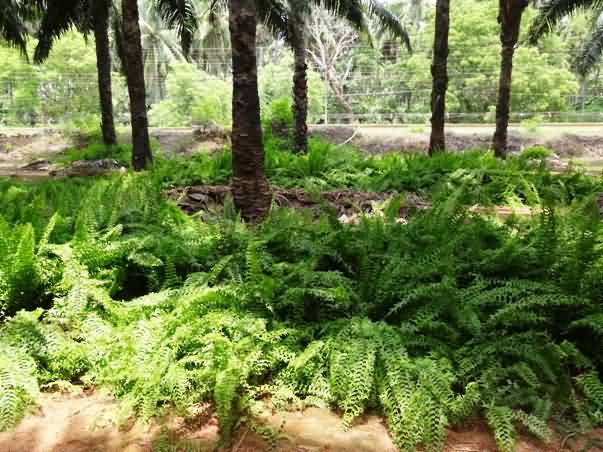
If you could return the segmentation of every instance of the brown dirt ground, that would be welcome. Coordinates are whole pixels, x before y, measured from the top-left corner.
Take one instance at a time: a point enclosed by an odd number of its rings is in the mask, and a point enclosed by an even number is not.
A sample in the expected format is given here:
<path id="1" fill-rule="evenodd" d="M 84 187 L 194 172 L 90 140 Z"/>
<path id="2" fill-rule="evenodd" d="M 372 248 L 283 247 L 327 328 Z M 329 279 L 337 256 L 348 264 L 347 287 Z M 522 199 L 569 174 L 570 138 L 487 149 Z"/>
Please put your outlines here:
<path id="1" fill-rule="evenodd" d="M 187 451 L 221 451 L 243 452 L 266 451 L 293 452 L 387 452 L 396 450 L 381 418 L 374 415 L 363 416 L 347 432 L 341 428 L 341 418 L 331 411 L 317 408 L 309 408 L 303 411 L 273 412 L 265 405 L 254 418 L 254 429 L 243 423 L 228 448 L 219 447 L 220 439 L 217 420 L 210 406 L 200 405 L 195 416 L 187 420 L 174 416 L 144 425 L 132 422 L 120 428 L 115 424 L 117 404 L 110 397 L 91 391 L 77 394 L 44 393 L 38 411 L 28 415 L 13 432 L 0 433 L 0 450 L 4 452 L 150 452 L 154 450 Z M 449 431 L 444 452 L 496 452 L 494 438 L 481 421 L 468 423 L 461 428 Z M 550 444 L 544 444 L 528 436 L 522 436 L 517 444 L 516 452 L 552 452 L 576 450 L 586 444 L 584 437 L 576 442 L 565 441 L 567 448 L 561 449 L 562 439 L 557 435 Z M 588 437 L 603 441 L 603 430 L 597 430 Z M 590 451 L 603 450 L 592 446 Z"/>
<path id="2" fill-rule="evenodd" d="M 0 129 L 0 176 L 9 177 L 19 177 L 28 179 L 52 175 L 53 167 L 49 162 L 59 155 L 74 147 L 82 147 L 88 144 L 88 138 L 74 134 L 68 134 L 52 129 Z M 228 132 L 216 127 L 207 126 L 185 129 L 151 129 L 150 134 L 152 139 L 158 143 L 163 152 L 169 155 L 186 155 L 201 152 L 212 152 L 225 146 L 229 141 Z M 131 140 L 128 133 L 122 133 L 119 137 L 120 142 L 127 143 Z"/>
<path id="3" fill-rule="evenodd" d="M 87 138 L 76 134 L 67 134 L 55 129 L 0 129 L 0 170 L 9 164 L 13 167 L 26 164 L 36 160 L 48 159 L 73 147 L 87 145 Z M 322 137 L 336 144 L 350 143 L 370 153 L 421 151 L 427 148 L 429 138 L 428 131 L 413 132 L 411 128 L 406 127 L 386 128 L 376 128 L 345 126 L 313 126 L 309 129 L 312 135 Z M 586 129 L 567 127 L 560 132 L 557 128 L 546 128 L 538 133 L 529 133 L 512 127 L 509 134 L 509 145 L 512 152 L 519 151 L 525 147 L 542 146 L 550 148 L 561 158 L 603 158 L 603 135 Z M 213 126 L 199 126 L 194 128 L 156 128 L 150 130 L 150 135 L 160 146 L 165 153 L 173 155 L 183 155 L 219 149 L 229 142 L 229 131 Z M 487 148 L 491 140 L 491 134 L 487 127 L 472 128 L 450 125 L 447 131 L 447 145 L 452 150 L 460 150 L 474 148 Z M 122 132 L 119 138 L 121 142 L 127 143 L 130 139 L 129 133 Z"/>
<path id="4" fill-rule="evenodd" d="M 60 175 L 66 170 L 60 167 L 57 174 L 53 174 L 57 168 L 50 162 L 58 155 L 73 147 L 85 146 L 90 139 L 76 134 L 66 134 L 54 129 L 0 129 L 0 177 L 14 177 L 28 179 Z M 598 174 L 603 168 L 603 137 L 592 129 L 568 128 L 561 131 L 550 127 L 536 134 L 525 133 L 520 129 L 511 129 L 509 135 L 510 150 L 516 152 L 530 146 L 544 146 L 553 150 L 555 155 L 547 160 L 552 171 L 563 171 L 568 168 L 569 159 Z M 312 135 L 324 138 L 335 144 L 351 143 L 369 154 L 393 152 L 425 151 L 429 138 L 425 131 L 415 132 L 409 127 L 386 128 L 339 126 L 314 126 L 310 129 Z M 193 128 L 157 128 L 150 131 L 151 136 L 166 155 L 180 156 L 222 149 L 229 141 L 229 131 L 213 126 L 200 126 Z M 447 144 L 452 151 L 475 148 L 488 148 L 490 141 L 490 134 L 485 127 L 472 128 L 451 126 L 447 133 Z M 120 133 L 120 142 L 129 143 L 129 133 Z M 81 175 L 77 167 L 74 175 Z"/>
<path id="5" fill-rule="evenodd" d="M 316 126 L 311 128 L 311 134 L 325 139 L 336 144 L 349 143 L 371 154 L 379 154 L 387 152 L 406 152 L 427 151 L 429 140 L 429 130 L 416 133 L 405 127 L 395 128 L 368 128 L 348 126 Z M 576 128 L 575 134 L 569 126 L 566 131 L 562 133 L 548 128 L 537 134 L 528 133 L 515 129 L 509 131 L 508 143 L 510 153 L 518 152 L 528 147 L 541 146 L 551 149 L 559 158 L 586 157 L 603 157 L 603 135 L 585 133 Z M 446 131 L 446 143 L 449 150 L 458 151 L 469 149 L 486 149 L 490 147 L 492 135 L 485 126 L 473 129 L 451 125 Z"/>

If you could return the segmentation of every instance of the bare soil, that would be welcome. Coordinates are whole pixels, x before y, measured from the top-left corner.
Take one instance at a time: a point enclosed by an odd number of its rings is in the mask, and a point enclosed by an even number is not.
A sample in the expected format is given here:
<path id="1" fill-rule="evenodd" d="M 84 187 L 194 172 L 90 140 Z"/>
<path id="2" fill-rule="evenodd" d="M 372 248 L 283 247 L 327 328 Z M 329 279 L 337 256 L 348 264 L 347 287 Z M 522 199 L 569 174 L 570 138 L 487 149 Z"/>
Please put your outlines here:
<path id="1" fill-rule="evenodd" d="M 315 136 L 321 137 L 336 144 L 351 144 L 371 154 L 379 154 L 387 152 L 426 152 L 429 141 L 429 129 L 414 132 L 407 127 L 393 128 L 385 128 L 341 126 L 316 126 L 311 129 L 311 133 Z M 572 132 L 573 128 L 567 126 L 566 131 L 562 132 L 547 128 L 537 133 L 529 133 L 516 128 L 509 131 L 508 143 L 510 152 L 519 152 L 527 147 L 542 146 L 550 149 L 560 158 L 585 157 L 603 157 L 603 134 L 591 134 L 575 128 L 576 132 Z M 492 134 L 487 127 L 468 128 L 451 125 L 446 131 L 446 140 L 447 148 L 452 151 L 461 151 L 469 149 L 489 149 L 492 139 Z"/>
<path id="2" fill-rule="evenodd" d="M 70 149 L 88 145 L 89 138 L 81 135 L 64 133 L 55 129 L 0 129 L 0 176 L 9 177 L 18 177 L 27 179 L 57 175 L 96 175 L 103 172 L 98 169 L 106 166 L 106 161 L 84 168 L 80 165 L 74 165 L 68 168 L 59 168 L 51 162 Z M 180 156 L 203 152 L 211 152 L 222 148 L 229 142 L 229 135 L 227 131 L 218 127 L 210 126 L 200 126 L 195 128 L 179 129 L 150 129 L 151 140 L 155 140 L 166 155 Z M 127 133 L 121 133 L 118 140 L 123 143 L 129 143 L 132 137 Z"/>
<path id="3" fill-rule="evenodd" d="M 221 446 L 218 423 L 214 412 L 210 405 L 199 405 L 196 414 L 187 420 L 174 416 L 144 424 L 131 421 L 121 427 L 116 424 L 117 405 L 111 397 L 91 391 L 77 394 L 48 393 L 43 395 L 39 409 L 26 417 L 13 432 L 0 433 L 0 450 L 4 452 L 108 452 L 195 451 L 253 452 L 259 451 L 300 452 L 392 452 L 396 450 L 382 418 L 372 414 L 362 417 L 347 432 L 342 429 L 341 418 L 330 410 L 309 407 L 303 411 L 274 412 L 265 405 L 250 423 L 241 425 L 228 447 Z M 444 452 L 496 452 L 495 441 L 483 422 L 475 421 L 449 432 Z M 517 444 L 516 452 L 551 452 L 578 450 L 587 444 L 587 439 L 596 445 L 586 450 L 603 450 L 595 444 L 603 439 L 603 430 L 597 430 L 587 437 L 567 439 L 557 435 L 550 444 L 544 444 L 526 435 L 521 437 Z"/>
<path id="4" fill-rule="evenodd" d="M 66 134 L 54 129 L 0 129 L 0 177 L 36 178 L 57 175 L 94 175 L 102 172 L 92 168 L 92 174 L 85 168 L 58 168 L 50 163 L 70 148 L 85 146 L 90 138 L 75 134 Z M 572 160 L 598 173 L 603 169 L 603 135 L 591 128 L 568 127 L 560 130 L 548 127 L 537 133 L 528 133 L 517 128 L 509 130 L 509 143 L 511 152 L 518 152 L 526 147 L 543 146 L 552 149 L 555 155 L 548 160 L 550 170 L 563 171 L 568 168 L 568 159 Z M 351 144 L 370 154 L 379 154 L 389 152 L 424 152 L 429 141 L 428 131 L 422 130 L 415 132 L 409 127 L 392 128 L 388 127 L 315 126 L 310 129 L 312 135 L 321 137 L 337 145 Z M 213 126 L 199 126 L 194 128 L 161 128 L 151 129 L 151 137 L 166 155 L 181 156 L 204 152 L 211 152 L 224 148 L 229 142 L 229 131 Z M 450 150 L 457 151 L 475 148 L 485 149 L 489 147 L 491 134 L 487 127 L 475 127 L 449 126 L 447 134 L 447 144 Z M 129 133 L 120 133 L 119 141 L 126 143 L 130 140 Z"/>
<path id="5" fill-rule="evenodd" d="M 335 144 L 350 143 L 370 153 L 426 151 L 429 139 L 429 129 L 414 131 L 411 127 L 313 126 L 309 129 L 312 135 L 322 137 Z M 71 148 L 86 145 L 88 141 L 87 137 L 75 134 L 68 134 L 56 129 L 0 129 L 0 169 L 7 166 L 16 167 L 38 160 L 51 159 Z M 511 128 L 509 134 L 509 144 L 511 152 L 517 152 L 527 147 L 542 146 L 550 148 L 561 158 L 603 158 L 603 135 L 595 128 L 588 128 L 567 126 L 563 128 L 546 127 L 535 133 L 530 133 L 518 128 Z M 210 152 L 223 147 L 229 143 L 229 131 L 216 126 L 207 125 L 190 128 L 156 128 L 150 130 L 151 138 L 159 144 L 163 152 L 169 155 L 186 155 L 201 152 Z M 491 141 L 491 132 L 487 126 L 477 127 L 469 127 L 450 125 L 447 130 L 447 146 L 454 151 L 476 148 L 488 148 Z M 121 132 L 119 138 L 120 142 L 128 143 L 130 138 L 129 132 Z"/>

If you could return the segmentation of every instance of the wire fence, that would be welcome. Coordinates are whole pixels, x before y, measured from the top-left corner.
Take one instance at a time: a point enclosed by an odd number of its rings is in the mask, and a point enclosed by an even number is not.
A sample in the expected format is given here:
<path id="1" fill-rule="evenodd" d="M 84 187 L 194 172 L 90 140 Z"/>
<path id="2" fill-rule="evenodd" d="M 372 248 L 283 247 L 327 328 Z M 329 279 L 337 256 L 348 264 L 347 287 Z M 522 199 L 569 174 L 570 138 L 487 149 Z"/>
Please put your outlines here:
<path id="1" fill-rule="evenodd" d="M 326 69 L 309 59 L 311 70 L 316 74 L 320 90 L 311 91 L 313 109 L 311 113 L 311 121 L 324 124 L 341 123 L 425 124 L 430 119 L 431 83 L 429 72 L 425 73 L 402 68 L 393 64 L 364 63 L 355 65 L 349 73 L 335 67 Z M 44 126 L 78 122 L 85 119 L 98 117 L 97 72 L 67 71 L 47 74 L 41 68 L 3 73 L 0 66 L 0 125 Z M 522 101 L 512 104 L 511 121 L 518 122 L 532 118 L 542 122 L 603 122 L 603 73 L 592 77 L 575 92 L 560 94 L 551 92 L 546 87 L 534 88 L 514 95 Z M 494 120 L 492 108 L 496 100 L 498 72 L 495 68 L 481 70 L 469 69 L 457 59 L 449 60 L 449 77 L 454 80 L 477 78 L 481 82 L 476 86 L 464 86 L 460 92 L 450 91 L 456 102 L 450 102 L 447 120 L 453 123 L 488 123 Z M 292 72 L 282 71 L 284 48 L 267 47 L 258 49 L 258 71 L 260 78 L 277 76 L 275 83 L 291 83 Z M 149 69 L 146 76 L 149 110 L 169 97 L 167 82 L 173 60 L 158 60 L 154 73 Z M 204 54 L 196 62 L 197 68 L 220 80 L 229 81 L 231 68 L 229 48 L 203 49 Z M 127 123 L 129 119 L 127 92 L 123 78 L 115 73 L 113 90 L 116 118 L 119 123 Z M 539 100 L 555 95 L 555 102 L 549 102 L 554 108 L 537 107 Z M 370 47 L 357 46 L 352 50 L 372 56 L 376 52 Z M 536 72 L 525 67 L 520 74 L 529 76 Z M 226 92 L 218 94 L 225 96 L 231 95 Z"/>

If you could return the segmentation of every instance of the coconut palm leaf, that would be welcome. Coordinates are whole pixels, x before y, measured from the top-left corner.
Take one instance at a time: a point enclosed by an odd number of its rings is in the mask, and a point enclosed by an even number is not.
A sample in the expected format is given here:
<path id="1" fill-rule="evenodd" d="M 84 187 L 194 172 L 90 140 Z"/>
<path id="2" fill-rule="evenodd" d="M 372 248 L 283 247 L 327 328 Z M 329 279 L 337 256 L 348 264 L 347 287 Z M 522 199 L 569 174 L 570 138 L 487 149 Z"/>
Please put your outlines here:
<path id="1" fill-rule="evenodd" d="M 188 55 L 190 51 L 195 34 L 198 27 L 197 14 L 194 2 L 187 0 L 155 0 L 155 4 L 160 17 L 168 28 L 173 29 L 177 32 L 180 40 L 180 44 L 184 55 Z"/>
<path id="2" fill-rule="evenodd" d="M 579 50 L 572 63 L 573 68 L 580 76 L 584 77 L 600 62 L 603 51 L 603 16 L 598 16 L 598 19 L 594 25 L 591 32 Z"/>
<path id="3" fill-rule="evenodd" d="M 531 44 L 535 44 L 541 37 L 550 31 L 565 17 L 570 15 L 579 10 L 595 7 L 601 4 L 601 0 L 550 0 L 539 9 L 539 13 L 530 26 L 527 39 Z"/>
<path id="4" fill-rule="evenodd" d="M 395 14 L 384 4 L 377 0 L 311 0 L 316 6 L 326 10 L 346 20 L 354 27 L 368 34 L 368 29 L 366 21 L 367 18 L 375 19 L 381 28 L 380 32 L 386 32 L 397 38 L 401 39 L 406 48 L 410 51 L 412 50 L 410 38 L 405 26 Z"/>
<path id="5" fill-rule="evenodd" d="M 49 55 L 55 41 L 72 28 L 76 28 L 81 32 L 85 34 L 89 33 L 92 29 L 92 17 L 91 10 L 92 4 L 87 0 L 57 0 L 48 2 L 44 11 L 36 36 L 38 40 L 34 55 L 34 60 L 37 64 L 43 62 Z"/>
<path id="6" fill-rule="evenodd" d="M 5 0 L 0 8 L 0 39 L 17 48 L 27 57 L 27 42 L 29 31 L 27 25 L 28 22 L 33 20 L 37 17 L 44 6 L 44 0 Z"/>
<path id="7" fill-rule="evenodd" d="M 282 2 L 278 0 L 256 0 L 258 17 L 276 38 L 286 37 L 289 33 L 288 22 L 288 10 Z"/>
<path id="8" fill-rule="evenodd" d="M 409 35 L 406 28 L 397 16 L 387 7 L 380 2 L 373 0 L 364 0 L 364 4 L 369 16 L 376 19 L 380 25 L 382 29 L 390 33 L 395 37 L 401 40 L 408 51 L 411 52 L 412 48 Z"/>

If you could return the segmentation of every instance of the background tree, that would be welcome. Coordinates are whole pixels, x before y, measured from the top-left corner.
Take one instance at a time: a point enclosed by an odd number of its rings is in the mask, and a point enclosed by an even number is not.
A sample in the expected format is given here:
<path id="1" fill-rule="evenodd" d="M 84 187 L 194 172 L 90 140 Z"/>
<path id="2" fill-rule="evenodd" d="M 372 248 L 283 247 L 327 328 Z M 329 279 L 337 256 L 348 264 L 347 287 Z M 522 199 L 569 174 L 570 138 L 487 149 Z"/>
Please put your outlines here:
<path id="1" fill-rule="evenodd" d="M 498 93 L 498 99 L 496 107 L 496 129 L 493 138 L 492 146 L 496 156 L 503 158 L 506 156 L 511 91 L 511 87 L 513 63 L 513 57 L 519 37 L 522 16 L 525 9 L 528 5 L 528 0 L 499 0 L 499 11 L 498 20 L 501 29 L 500 33 L 501 49 L 501 62 Z"/>
<path id="2" fill-rule="evenodd" d="M 294 55 L 293 100 L 294 132 L 294 149 L 299 152 L 306 152 L 308 144 L 307 131 L 308 101 L 306 31 L 307 16 L 311 11 L 310 2 L 299 0 L 289 0 L 290 30 L 289 39 Z M 411 51 L 410 38 L 405 28 L 396 15 L 379 2 L 375 0 L 355 0 L 337 1 L 314 0 L 315 8 L 322 8 L 338 17 L 345 19 L 351 26 L 368 33 L 367 16 L 376 19 L 380 27 L 380 32 L 384 31 L 403 42 L 408 50 Z M 346 101 L 341 104 L 350 112 L 351 108 Z M 331 79 L 329 82 L 332 87 L 336 86 Z M 324 65 L 332 68 L 332 63 Z M 340 90 L 339 97 L 342 98 Z"/>
<path id="3" fill-rule="evenodd" d="M 434 7 L 426 11 L 428 15 L 413 36 L 414 54 L 405 56 L 389 44 L 389 37 L 379 34 L 378 26 L 371 17 L 367 18 L 374 46 L 368 45 L 359 32 L 345 21 L 317 8 L 305 19 L 313 26 L 306 29 L 309 72 L 309 122 L 316 122 L 325 116 L 334 121 L 352 118 L 357 121 L 384 122 L 427 123 L 431 113 L 432 78 L 430 73 L 434 34 Z M 93 40 L 83 41 L 70 32 L 55 44 L 48 63 L 29 67 L 17 50 L 0 42 L 0 60 L 4 63 L 0 71 L 0 115 L 2 123 L 14 126 L 55 125 L 92 129 L 99 123 L 95 48 Z M 603 79 L 597 76 L 599 63 L 583 78 L 572 63 L 589 34 L 594 11 L 584 10 L 563 21 L 536 46 L 518 46 L 514 55 L 510 122 L 525 118 L 524 113 L 546 112 L 545 121 L 598 121 L 603 110 Z M 497 13 L 488 2 L 473 0 L 455 0 L 450 16 L 450 24 L 448 69 L 450 76 L 446 98 L 446 117 L 449 122 L 494 122 L 500 64 L 500 42 L 498 33 L 494 34 Z M 269 115 L 271 100 L 286 96 L 291 101 L 294 60 L 284 40 L 275 40 L 264 26 L 258 24 L 258 70 L 262 110 Z M 227 42 L 202 43 L 209 32 L 207 2 L 196 1 L 196 12 L 201 25 L 194 37 L 190 55 L 193 65 L 217 76 L 228 89 L 214 93 L 230 105 L 232 87 L 229 36 L 222 37 Z M 112 86 L 115 123 L 129 124 L 128 93 L 121 75 L 114 72 Z M 166 87 L 165 102 L 161 102 L 162 114 L 155 117 L 161 125 L 167 117 L 171 124 L 185 126 L 207 115 L 169 114 L 168 102 L 180 104 L 175 92 Z M 152 71 L 143 38 L 147 92 L 147 108 L 157 106 L 151 93 L 157 90 L 147 75 Z M 179 56 L 173 65 L 162 64 L 162 71 L 178 79 L 183 65 Z M 526 30 L 536 9 L 526 9 L 522 21 Z M 325 68 L 330 68 L 330 77 L 338 91 L 338 96 L 326 81 Z M 332 37 L 338 45 L 343 34 L 350 37 L 341 48 L 331 45 Z M 199 71 L 200 82 L 214 86 L 213 80 L 204 81 L 208 76 Z M 228 23 L 228 15 L 224 12 L 218 15 L 221 24 Z M 178 47 L 176 33 L 170 32 L 173 46 Z M 114 71 L 120 67 L 112 48 Z M 347 113 L 340 101 L 349 104 L 351 113 Z M 327 59 L 321 60 L 321 48 L 326 51 Z M 117 42 L 114 27 L 109 38 Z M 201 88 L 195 102 L 207 91 Z M 217 124 L 224 122 L 221 114 L 216 117 Z M 230 107 L 223 113 L 231 118 Z M 162 23 L 159 30 L 168 30 L 167 26 Z M 120 14 L 112 14 L 113 23 Z"/>
<path id="4" fill-rule="evenodd" d="M 132 163 L 135 170 L 139 171 L 146 168 L 152 161 L 152 156 L 149 137 L 143 59 L 139 21 L 139 13 L 137 0 L 122 0 L 122 14 L 124 65 L 130 102 L 130 110 L 132 137 Z"/>
<path id="5" fill-rule="evenodd" d="M 130 103 L 130 109 L 132 132 L 133 154 L 133 166 L 136 171 L 146 168 L 152 161 L 148 128 L 144 66 L 138 4 L 136 0 L 122 0 L 123 43 L 124 60 Z M 190 50 L 197 23 L 194 7 L 188 0 L 156 0 L 155 5 L 159 15 L 164 21 L 167 27 L 175 29 L 180 38 L 180 42 L 184 55 L 188 54 Z"/>
<path id="6" fill-rule="evenodd" d="M 429 154 L 431 155 L 437 151 L 445 150 L 445 129 L 446 93 L 448 85 L 448 76 L 447 63 L 449 50 L 449 46 L 448 42 L 450 21 L 449 17 L 450 9 L 450 5 L 449 0 L 436 0 L 435 25 L 433 50 L 433 59 L 431 68 L 432 78 L 431 109 L 432 113 L 431 122 L 431 132 L 429 146 Z"/>
<path id="7" fill-rule="evenodd" d="M 228 51 L 230 44 L 228 16 L 227 6 L 216 7 L 213 0 L 207 0 L 198 2 L 197 10 L 200 11 L 199 16 L 199 27 L 195 37 L 193 47 L 191 51 L 191 57 L 196 64 L 205 71 L 213 75 L 218 75 L 224 77 L 230 76 L 231 70 L 231 57 Z"/>
<path id="8" fill-rule="evenodd" d="M 293 116 L 294 120 L 293 145 L 293 149 L 297 152 L 306 153 L 308 149 L 308 140 L 307 136 L 308 128 L 307 124 L 308 112 L 308 89 L 307 72 L 306 27 L 306 18 L 308 3 L 303 0 L 290 0 L 290 22 L 291 26 L 290 41 L 294 56 L 293 97 Z"/>
<path id="9" fill-rule="evenodd" d="M 156 7 L 155 0 L 146 0 L 140 3 L 140 24 L 146 87 L 149 103 L 154 104 L 166 98 L 166 81 L 170 65 L 183 62 L 187 60 L 180 43 L 178 33 L 165 25 Z"/>
<path id="10" fill-rule="evenodd" d="M 86 0 L 66 0 L 62 2 L 49 2 L 43 13 L 37 34 L 38 42 L 35 52 L 34 59 L 38 65 L 48 58 L 54 43 L 59 37 L 73 27 L 85 35 L 94 32 L 101 118 L 101 126 L 103 141 L 106 145 L 112 145 L 116 143 L 116 135 L 114 122 L 112 92 L 111 59 L 109 37 L 109 16 L 112 3 L 108 0 L 97 0 L 93 2 Z"/>

